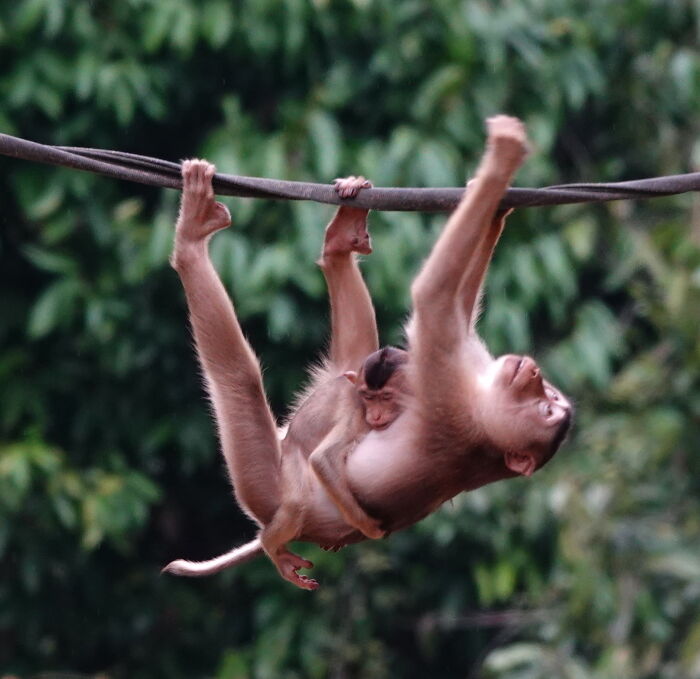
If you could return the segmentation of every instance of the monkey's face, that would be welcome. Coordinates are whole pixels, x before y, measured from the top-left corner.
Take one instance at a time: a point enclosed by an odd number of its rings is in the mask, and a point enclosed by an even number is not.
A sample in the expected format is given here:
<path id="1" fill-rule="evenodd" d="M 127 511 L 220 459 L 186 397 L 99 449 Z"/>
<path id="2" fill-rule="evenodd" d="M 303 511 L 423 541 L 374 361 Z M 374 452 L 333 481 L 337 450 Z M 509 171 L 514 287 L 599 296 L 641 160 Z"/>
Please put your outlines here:
<path id="1" fill-rule="evenodd" d="M 404 401 L 406 396 L 410 391 L 407 379 L 402 369 L 396 368 L 392 375 L 380 389 L 371 389 L 364 379 L 364 373 L 359 377 L 358 394 L 365 410 L 365 421 L 373 429 L 381 430 L 387 428 L 400 414 L 404 408 Z"/>
<path id="2" fill-rule="evenodd" d="M 365 409 L 365 419 L 367 424 L 374 429 L 384 429 L 390 425 L 398 416 L 402 410 L 399 396 L 392 387 L 388 385 L 383 388 L 378 390 L 364 389 L 360 391 L 360 396 Z"/>
<path id="3" fill-rule="evenodd" d="M 479 411 L 486 432 L 497 448 L 504 452 L 506 466 L 518 473 L 529 476 L 551 456 L 554 443 L 561 442 L 572 417 L 572 406 L 561 392 L 543 378 L 535 361 L 528 356 L 506 355 L 495 361 L 481 385 L 482 389 Z"/>

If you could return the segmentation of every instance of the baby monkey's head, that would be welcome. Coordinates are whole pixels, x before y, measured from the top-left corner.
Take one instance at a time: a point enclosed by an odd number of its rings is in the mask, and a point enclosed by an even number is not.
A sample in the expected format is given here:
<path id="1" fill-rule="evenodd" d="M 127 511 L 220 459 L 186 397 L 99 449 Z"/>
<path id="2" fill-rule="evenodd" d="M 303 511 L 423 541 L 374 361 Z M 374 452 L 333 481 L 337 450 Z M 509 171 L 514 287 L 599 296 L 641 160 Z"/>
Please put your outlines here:
<path id="1" fill-rule="evenodd" d="M 404 367 L 408 360 L 408 355 L 406 351 L 391 346 L 387 346 L 369 355 L 365 360 L 359 372 L 349 371 L 344 374 L 355 386 L 365 411 L 365 420 L 372 429 L 386 429 L 398 416 L 402 410 L 401 396 L 409 391 Z"/>

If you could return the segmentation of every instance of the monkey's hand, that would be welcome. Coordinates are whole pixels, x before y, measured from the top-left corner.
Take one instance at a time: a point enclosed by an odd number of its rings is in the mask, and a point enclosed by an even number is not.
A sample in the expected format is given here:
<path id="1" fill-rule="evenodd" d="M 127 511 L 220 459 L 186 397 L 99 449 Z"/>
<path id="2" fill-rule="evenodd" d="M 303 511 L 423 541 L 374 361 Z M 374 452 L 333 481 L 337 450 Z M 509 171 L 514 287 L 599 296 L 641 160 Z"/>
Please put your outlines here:
<path id="1" fill-rule="evenodd" d="M 494 169 L 499 168 L 508 173 L 519 166 L 530 150 L 530 146 L 527 137 L 525 126 L 519 119 L 504 115 L 497 115 L 486 120 L 488 137 L 487 142 L 487 153 L 485 157 L 486 165 L 492 160 Z"/>
<path id="2" fill-rule="evenodd" d="M 354 517 L 353 526 L 356 528 L 367 537 L 371 539 L 380 539 L 384 537 L 386 533 L 381 526 L 381 522 L 372 518 L 365 514 L 361 517 Z"/>
<path id="3" fill-rule="evenodd" d="M 326 228 L 322 258 L 338 255 L 346 255 L 353 252 L 361 254 L 370 254 L 372 250 L 371 241 L 367 228 L 367 215 L 369 210 L 362 208 L 357 208 L 346 205 L 341 205 L 333 219 Z M 339 196 L 344 199 L 354 198 L 361 188 L 372 188 L 372 184 L 362 176 L 334 179 L 334 187 Z"/>
<path id="4" fill-rule="evenodd" d="M 231 218 L 228 209 L 221 203 L 215 201 L 212 180 L 215 173 L 215 166 L 204 160 L 193 159 L 184 161 L 182 165 L 183 190 L 181 199 L 180 212 L 176 227 L 176 243 L 191 243 L 204 240 L 213 233 L 227 227 L 231 224 Z"/>
<path id="5" fill-rule="evenodd" d="M 319 587 L 319 583 L 315 580 L 297 572 L 300 568 L 308 569 L 313 567 L 313 563 L 289 551 L 285 548 L 281 548 L 275 554 L 270 556 L 281 576 L 290 582 L 303 589 L 310 590 L 315 590 Z"/>

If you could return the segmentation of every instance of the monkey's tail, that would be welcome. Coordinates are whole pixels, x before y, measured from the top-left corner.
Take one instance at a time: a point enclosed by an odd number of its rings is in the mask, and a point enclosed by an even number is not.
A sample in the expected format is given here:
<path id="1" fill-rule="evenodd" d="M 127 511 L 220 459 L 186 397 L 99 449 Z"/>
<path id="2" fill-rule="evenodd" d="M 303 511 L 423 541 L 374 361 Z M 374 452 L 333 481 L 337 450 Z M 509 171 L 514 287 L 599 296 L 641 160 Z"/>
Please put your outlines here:
<path id="1" fill-rule="evenodd" d="M 201 577 L 214 574 L 231 566 L 241 564 L 253 559 L 263 552 L 261 541 L 257 538 L 250 542 L 235 548 L 224 554 L 203 562 L 194 562 L 181 559 L 173 561 L 162 569 L 161 573 L 170 573 L 175 575 L 193 577 Z"/>

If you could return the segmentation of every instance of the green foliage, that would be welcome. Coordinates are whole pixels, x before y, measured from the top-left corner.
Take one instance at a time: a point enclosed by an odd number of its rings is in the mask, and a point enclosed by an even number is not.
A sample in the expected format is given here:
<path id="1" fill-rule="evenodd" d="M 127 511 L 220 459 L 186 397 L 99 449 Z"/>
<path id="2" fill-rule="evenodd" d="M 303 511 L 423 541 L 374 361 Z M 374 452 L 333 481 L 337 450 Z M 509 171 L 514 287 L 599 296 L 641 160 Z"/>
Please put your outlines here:
<path id="1" fill-rule="evenodd" d="M 186 329 L 183 296 L 167 265 L 177 194 L 1 158 L 0 301 L 0 673 L 76 672 L 114 677 L 489 677 L 493 679 L 694 677 L 700 675 L 699 464 L 693 454 L 700 423 L 700 260 L 694 199 L 524 210 L 511 217 L 488 282 L 482 330 L 494 352 L 536 352 L 552 379 L 577 400 L 578 424 L 571 442 L 541 474 L 463 495 L 424 522 L 380 544 L 363 544 L 334 555 L 303 545 L 324 586 L 312 597 L 282 582 L 264 559 L 202 583 L 157 577 L 159 567 L 173 557 L 206 558 L 250 537 L 252 528 L 232 505 Z M 172 159 L 206 155 L 224 172 L 321 181 L 362 172 L 379 185 L 459 185 L 477 161 L 485 116 L 505 109 L 525 119 L 536 150 L 517 180 L 523 185 L 620 179 L 686 171 L 697 163 L 700 61 L 697 52 L 698 3 L 680 1 L 474 0 L 290 0 L 286 2 L 18 0 L 0 7 L 0 130 L 47 143 L 115 148 Z M 327 316 L 322 279 L 313 266 L 330 209 L 321 205 L 230 201 L 235 227 L 212 242 L 212 257 L 263 360 L 273 405 L 280 414 L 325 339 Z M 362 265 L 377 304 L 384 341 L 399 342 L 411 279 L 443 222 L 443 217 L 386 213 L 372 217 L 375 254 Z"/>

